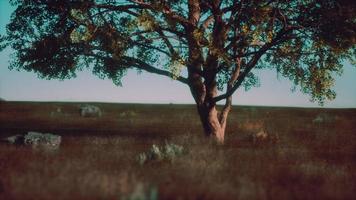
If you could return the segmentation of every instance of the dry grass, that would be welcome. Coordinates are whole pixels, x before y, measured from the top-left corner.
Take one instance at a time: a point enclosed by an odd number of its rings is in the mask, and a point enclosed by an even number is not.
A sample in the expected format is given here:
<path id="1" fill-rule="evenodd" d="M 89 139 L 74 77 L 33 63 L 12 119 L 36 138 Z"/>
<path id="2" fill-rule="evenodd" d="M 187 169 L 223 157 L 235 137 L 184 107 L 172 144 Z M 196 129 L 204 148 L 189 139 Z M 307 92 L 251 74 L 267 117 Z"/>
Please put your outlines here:
<path id="1" fill-rule="evenodd" d="M 16 133 L 22 133 L 33 130 L 62 134 L 63 142 L 59 151 L 50 153 L 33 150 L 29 147 L 16 146 L 0 143 L 0 199 L 140 199 L 158 194 L 159 199 L 353 199 L 356 186 L 356 109 L 342 110 L 248 107 L 235 107 L 230 118 L 226 145 L 216 146 L 202 136 L 200 126 L 194 106 L 168 105 L 163 106 L 143 105 L 96 104 L 104 111 L 102 118 L 79 118 L 79 104 L 71 103 L 32 103 L 0 102 L 0 133 L 2 137 Z M 138 154 L 147 150 L 154 144 L 164 144 L 166 141 L 184 146 L 188 152 L 173 162 L 159 161 L 150 162 L 141 166 L 136 159 Z M 261 129 L 265 130 L 272 137 L 278 136 L 278 140 L 268 140 L 256 143 L 252 141 L 250 135 Z"/>

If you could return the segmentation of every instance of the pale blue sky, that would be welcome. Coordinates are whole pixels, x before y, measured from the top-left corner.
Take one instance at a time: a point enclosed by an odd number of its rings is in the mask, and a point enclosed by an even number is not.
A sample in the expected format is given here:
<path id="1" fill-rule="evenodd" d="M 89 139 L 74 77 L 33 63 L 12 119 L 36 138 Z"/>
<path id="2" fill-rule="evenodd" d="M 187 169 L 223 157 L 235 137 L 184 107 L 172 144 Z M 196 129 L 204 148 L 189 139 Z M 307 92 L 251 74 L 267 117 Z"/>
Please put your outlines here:
<path id="1" fill-rule="evenodd" d="M 113 102 L 150 103 L 193 103 L 193 99 L 187 86 L 165 77 L 147 73 L 143 73 L 139 75 L 134 71 L 129 71 L 128 75 L 123 79 L 123 87 L 117 87 L 109 80 L 101 80 L 87 71 L 80 72 L 76 79 L 60 81 L 56 80 L 44 80 L 38 79 L 36 74 L 27 72 L 10 71 L 8 68 L 11 50 L 9 48 L 0 53 L 0 97 L 8 100 L 31 101 L 90 101 Z M 291 93 L 291 83 L 287 80 L 281 77 L 278 81 L 275 71 L 266 70 L 259 73 L 260 75 L 261 87 L 252 89 L 246 92 L 241 88 L 233 95 L 233 104 L 238 105 L 290 106 L 307 107 L 317 107 L 318 103 L 313 103 L 309 101 L 309 96 L 304 95 L 298 91 Z M 351 107 L 356 108 L 356 68 L 346 64 L 342 77 L 338 77 L 335 86 L 337 96 L 335 100 L 331 102 L 326 102 L 325 107 Z M 12 9 L 6 0 L 0 0 L 0 34 L 4 34 L 6 25 L 9 21 Z"/>

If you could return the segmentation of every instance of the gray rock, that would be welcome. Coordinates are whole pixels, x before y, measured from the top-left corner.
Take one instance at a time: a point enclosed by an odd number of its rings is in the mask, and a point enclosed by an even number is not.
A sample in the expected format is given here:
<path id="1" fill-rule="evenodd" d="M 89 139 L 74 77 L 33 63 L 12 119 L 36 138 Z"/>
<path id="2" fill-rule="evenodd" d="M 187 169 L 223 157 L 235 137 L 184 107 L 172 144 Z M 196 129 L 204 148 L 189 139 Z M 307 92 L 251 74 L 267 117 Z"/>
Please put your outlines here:
<path id="1" fill-rule="evenodd" d="M 61 142 L 61 136 L 55 135 L 48 133 L 43 134 L 38 132 L 28 132 L 24 137 L 24 144 L 26 145 L 30 145 L 34 146 L 43 145 L 48 146 L 59 147 L 59 146 Z"/>
<path id="2" fill-rule="evenodd" d="M 2 139 L 3 142 L 6 142 L 10 144 L 23 144 L 24 140 L 24 136 L 19 134 L 17 135 L 16 135 L 5 138 Z"/>
<path id="3" fill-rule="evenodd" d="M 315 123 L 322 123 L 324 121 L 322 117 L 321 116 L 317 116 L 315 119 L 314 118 L 312 122 Z"/>
<path id="4" fill-rule="evenodd" d="M 333 123 L 336 119 L 336 117 L 330 114 L 325 113 L 321 113 L 319 114 L 311 121 L 315 124 L 329 123 Z"/>
<path id="5" fill-rule="evenodd" d="M 58 112 L 56 113 L 61 113 L 62 111 L 60 107 L 57 107 L 56 111 Z"/>
<path id="6" fill-rule="evenodd" d="M 36 149 L 42 150 L 47 152 L 51 152 L 58 149 L 60 145 L 61 141 L 61 136 L 48 133 L 42 134 L 44 133 L 34 132 L 29 132 L 25 135 L 16 135 L 12 136 L 2 139 L 2 141 L 12 144 L 30 146 Z"/>
<path id="7" fill-rule="evenodd" d="M 85 105 L 80 107 L 80 112 L 82 117 L 101 117 L 102 113 L 101 109 L 99 107 L 92 105 Z"/>
<path id="8" fill-rule="evenodd" d="M 66 114 L 62 113 L 62 111 L 61 107 L 57 107 L 55 111 L 51 111 L 50 114 L 51 117 L 57 117 L 58 116 L 59 117 L 64 115 Z"/>

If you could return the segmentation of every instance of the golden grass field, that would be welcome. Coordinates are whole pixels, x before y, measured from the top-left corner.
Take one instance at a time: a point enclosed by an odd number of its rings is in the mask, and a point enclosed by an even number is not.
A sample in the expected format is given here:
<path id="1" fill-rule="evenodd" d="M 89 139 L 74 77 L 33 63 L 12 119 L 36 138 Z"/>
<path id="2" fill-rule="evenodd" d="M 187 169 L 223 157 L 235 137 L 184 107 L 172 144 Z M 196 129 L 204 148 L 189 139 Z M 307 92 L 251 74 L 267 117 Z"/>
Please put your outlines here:
<path id="1" fill-rule="evenodd" d="M 203 136 L 195 106 L 191 105 L 153 105 L 90 103 L 101 108 L 103 115 L 99 118 L 85 118 L 80 116 L 79 107 L 86 103 L 45 103 L 23 102 L 0 102 L 0 137 L 4 137 L 15 134 L 24 134 L 30 131 L 48 132 L 62 136 L 62 144 L 57 152 L 43 152 L 30 147 L 0 143 L 0 199 L 136 199 L 252 199 L 302 199 L 355 199 L 356 184 L 356 109 L 326 109 L 235 106 L 229 117 L 226 143 L 222 146 L 216 145 Z M 186 153 L 172 162 L 166 161 L 152 161 L 141 165 L 136 161 L 139 154 L 148 150 L 154 144 L 160 145 L 167 142 L 182 145 Z M 269 135 L 265 138 L 254 140 L 252 136 L 260 129 L 264 129 Z"/>

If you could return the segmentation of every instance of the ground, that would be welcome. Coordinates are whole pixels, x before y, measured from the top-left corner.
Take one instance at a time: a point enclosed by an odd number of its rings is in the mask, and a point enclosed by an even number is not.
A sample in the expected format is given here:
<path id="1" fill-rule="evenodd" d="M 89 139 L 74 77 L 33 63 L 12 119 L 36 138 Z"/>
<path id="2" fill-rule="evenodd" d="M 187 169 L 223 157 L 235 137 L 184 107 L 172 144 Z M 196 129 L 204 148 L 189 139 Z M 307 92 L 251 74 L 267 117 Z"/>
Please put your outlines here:
<path id="1" fill-rule="evenodd" d="M 0 137 L 4 137 L 16 134 L 23 134 L 29 131 L 47 132 L 62 135 L 62 143 L 59 150 L 51 152 L 42 151 L 31 147 L 0 143 L 0 199 L 182 199 L 342 199 L 353 199 L 356 185 L 356 109 L 320 109 L 236 106 L 230 114 L 225 146 L 217 145 L 204 137 L 195 107 L 191 105 L 146 105 L 89 103 L 102 109 L 102 117 L 80 117 L 80 106 L 86 103 L 44 103 L 22 102 L 0 102 Z M 159 145 L 171 143 L 183 146 L 185 154 L 171 161 L 164 160 L 160 161 L 154 160 L 141 165 L 137 159 L 139 154 L 148 151 L 154 144 Z"/>

